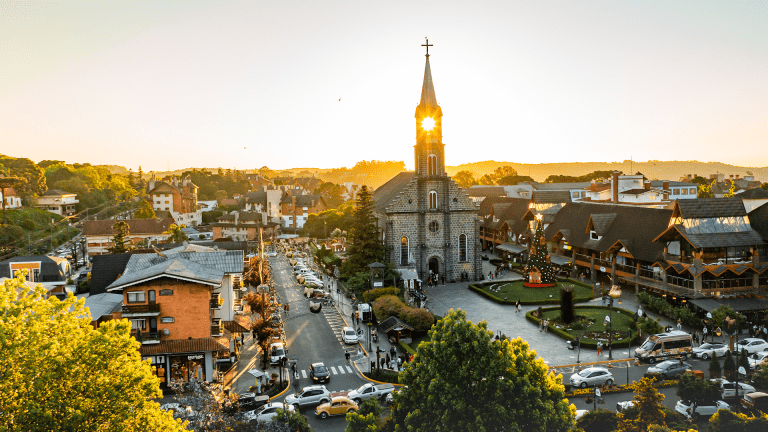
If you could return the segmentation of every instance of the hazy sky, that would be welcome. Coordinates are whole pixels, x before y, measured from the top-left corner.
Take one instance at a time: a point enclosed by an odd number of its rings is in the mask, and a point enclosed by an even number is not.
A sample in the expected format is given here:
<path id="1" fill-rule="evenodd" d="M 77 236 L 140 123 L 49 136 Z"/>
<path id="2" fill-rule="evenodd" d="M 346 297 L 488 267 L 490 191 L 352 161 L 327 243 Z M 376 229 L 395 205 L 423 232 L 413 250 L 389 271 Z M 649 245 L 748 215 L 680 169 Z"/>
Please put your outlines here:
<path id="1" fill-rule="evenodd" d="M 768 1 L 466 1 L 456 2 L 378 1 L 43 1 L 0 1 L 0 153 L 34 160 L 57 159 L 73 163 L 114 164 L 147 171 L 190 167 L 269 168 L 353 166 L 359 160 L 403 160 L 412 169 L 415 138 L 414 110 L 419 101 L 424 67 L 424 36 L 432 43 L 430 59 L 437 98 L 443 110 L 443 131 L 448 165 L 492 159 L 528 163 L 580 161 L 663 160 L 719 161 L 747 166 L 768 166 Z"/>

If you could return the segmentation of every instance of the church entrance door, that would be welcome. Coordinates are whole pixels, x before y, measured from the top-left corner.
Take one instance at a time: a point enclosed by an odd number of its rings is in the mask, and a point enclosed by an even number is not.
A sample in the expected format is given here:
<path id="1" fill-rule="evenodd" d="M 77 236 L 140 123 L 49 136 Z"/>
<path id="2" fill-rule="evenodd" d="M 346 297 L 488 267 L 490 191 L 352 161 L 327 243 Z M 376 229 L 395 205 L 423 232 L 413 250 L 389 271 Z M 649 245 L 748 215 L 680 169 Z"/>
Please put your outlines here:
<path id="1" fill-rule="evenodd" d="M 439 275 L 439 260 L 434 257 L 430 259 L 428 264 L 429 266 L 430 275 Z"/>

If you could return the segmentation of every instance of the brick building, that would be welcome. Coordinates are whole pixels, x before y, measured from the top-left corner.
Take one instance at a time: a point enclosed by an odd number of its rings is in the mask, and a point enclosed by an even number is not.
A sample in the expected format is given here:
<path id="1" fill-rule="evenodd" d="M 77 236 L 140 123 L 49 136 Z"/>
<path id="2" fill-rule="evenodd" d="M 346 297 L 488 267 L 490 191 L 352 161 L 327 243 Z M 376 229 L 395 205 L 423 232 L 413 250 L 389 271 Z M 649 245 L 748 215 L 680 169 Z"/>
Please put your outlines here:
<path id="1" fill-rule="evenodd" d="M 421 99 L 415 114 L 416 121 L 415 172 L 402 172 L 374 191 L 374 210 L 388 259 L 402 269 L 415 269 L 423 281 L 431 275 L 439 275 L 450 281 L 459 279 L 463 276 L 476 280 L 481 277 L 481 270 L 478 235 L 479 223 L 477 205 L 445 172 L 444 145 L 442 141 L 442 110 L 437 103 L 427 54 Z"/>
<path id="2" fill-rule="evenodd" d="M 169 212 L 171 216 L 177 224 L 183 224 L 189 226 L 197 225 L 202 223 L 202 210 L 198 208 L 197 196 L 198 186 L 193 184 L 190 177 L 180 179 L 174 176 L 165 178 L 160 182 L 153 177 L 148 183 L 148 194 L 151 198 L 152 206 L 155 212 Z"/>

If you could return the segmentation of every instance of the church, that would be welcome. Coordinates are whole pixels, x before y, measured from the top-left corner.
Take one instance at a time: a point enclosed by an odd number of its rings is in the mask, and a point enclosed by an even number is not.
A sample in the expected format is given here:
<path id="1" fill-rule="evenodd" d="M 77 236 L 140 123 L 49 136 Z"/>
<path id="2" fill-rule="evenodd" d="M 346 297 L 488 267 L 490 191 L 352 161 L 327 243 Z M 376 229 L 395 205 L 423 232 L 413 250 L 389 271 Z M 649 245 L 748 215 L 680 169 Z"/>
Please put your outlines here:
<path id="1" fill-rule="evenodd" d="M 437 102 L 431 74 L 427 41 L 426 63 L 420 102 L 415 110 L 416 128 L 416 143 L 414 147 L 415 171 L 401 173 L 374 191 L 374 210 L 387 258 L 394 263 L 396 268 L 415 270 L 421 280 L 425 281 L 432 275 L 448 282 L 464 280 L 480 280 L 482 271 L 479 244 L 479 222 L 477 206 L 464 190 L 457 185 L 445 171 L 444 145 L 442 141 L 442 111 Z"/>

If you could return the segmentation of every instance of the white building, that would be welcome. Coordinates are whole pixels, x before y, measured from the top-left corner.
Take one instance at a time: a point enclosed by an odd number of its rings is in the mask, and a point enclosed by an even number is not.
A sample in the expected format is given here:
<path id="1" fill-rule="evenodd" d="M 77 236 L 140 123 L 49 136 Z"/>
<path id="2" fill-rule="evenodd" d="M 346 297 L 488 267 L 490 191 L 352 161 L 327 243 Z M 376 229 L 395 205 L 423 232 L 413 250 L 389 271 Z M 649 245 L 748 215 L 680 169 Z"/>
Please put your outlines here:
<path id="1" fill-rule="evenodd" d="M 52 189 L 45 192 L 45 194 L 38 199 L 35 207 L 41 208 L 53 213 L 63 216 L 71 216 L 75 214 L 75 206 L 79 201 L 74 193 L 69 193 L 64 191 Z"/>

